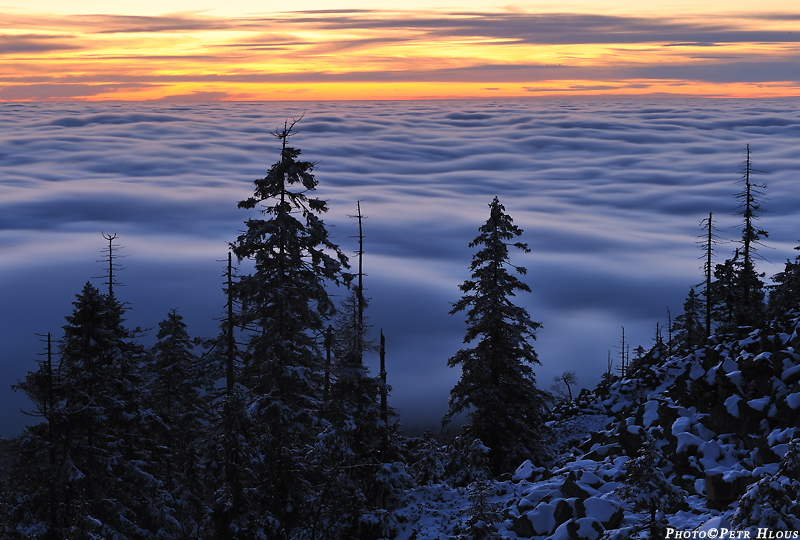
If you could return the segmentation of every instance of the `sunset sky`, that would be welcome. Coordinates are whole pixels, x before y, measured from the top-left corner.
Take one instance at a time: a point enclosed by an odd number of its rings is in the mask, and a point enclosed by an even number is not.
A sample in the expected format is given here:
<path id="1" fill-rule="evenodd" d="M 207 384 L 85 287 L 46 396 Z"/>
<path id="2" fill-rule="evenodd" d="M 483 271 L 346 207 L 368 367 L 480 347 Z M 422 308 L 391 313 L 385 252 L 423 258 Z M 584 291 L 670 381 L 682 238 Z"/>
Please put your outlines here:
<path id="1" fill-rule="evenodd" d="M 726 97 L 796 96 L 800 87 L 800 10 L 794 0 L 732 0 L 656 2 L 643 7 L 641 2 L 584 0 L 499 5 L 477 0 L 430 2 L 407 0 L 391 10 L 372 0 L 297 0 L 293 2 L 174 0 L 143 0 L 122 4 L 96 0 L 0 0 L 0 101 L 99 100 L 269 100 L 406 99 L 594 94 L 683 94 Z"/>

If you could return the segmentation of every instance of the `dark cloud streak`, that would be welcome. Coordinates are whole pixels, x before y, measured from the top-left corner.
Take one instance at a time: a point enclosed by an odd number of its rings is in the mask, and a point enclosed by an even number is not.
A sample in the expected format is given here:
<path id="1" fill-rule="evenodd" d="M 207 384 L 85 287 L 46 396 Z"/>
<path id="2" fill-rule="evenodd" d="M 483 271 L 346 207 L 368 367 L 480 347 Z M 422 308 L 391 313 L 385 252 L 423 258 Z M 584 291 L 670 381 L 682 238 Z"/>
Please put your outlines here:
<path id="1" fill-rule="evenodd" d="M 75 43 L 75 36 L 36 34 L 6 34 L 0 36 L 0 55 L 42 53 L 47 53 L 55 51 L 74 50 L 79 50 L 84 47 Z"/>

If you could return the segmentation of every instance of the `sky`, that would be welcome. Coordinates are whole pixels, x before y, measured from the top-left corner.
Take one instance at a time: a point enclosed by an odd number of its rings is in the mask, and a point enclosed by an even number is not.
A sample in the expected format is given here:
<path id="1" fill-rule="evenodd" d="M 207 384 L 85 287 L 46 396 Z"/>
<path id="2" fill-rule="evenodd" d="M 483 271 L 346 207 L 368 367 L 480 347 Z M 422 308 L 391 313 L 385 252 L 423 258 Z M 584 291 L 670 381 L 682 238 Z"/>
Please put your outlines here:
<path id="1" fill-rule="evenodd" d="M 155 329 L 173 308 L 186 319 L 191 336 L 215 337 L 224 313 L 224 270 L 228 247 L 254 212 L 237 208 L 237 202 L 252 195 L 253 185 L 279 157 L 280 146 L 271 133 L 289 119 L 302 117 L 290 142 L 302 151 L 301 158 L 317 162 L 318 196 L 330 203 L 324 219 L 335 242 L 352 258 L 357 248 L 356 204 L 359 200 L 365 218 L 364 268 L 373 337 L 386 335 L 391 405 L 399 410 L 404 426 L 436 426 L 446 411 L 448 396 L 460 373 L 446 364 L 461 346 L 466 329 L 463 314 L 448 314 L 468 273 L 474 250 L 468 247 L 489 215 L 489 204 L 496 195 L 519 227 L 531 253 L 511 252 L 512 262 L 528 269 L 523 279 L 533 291 L 514 298 L 542 326 L 533 345 L 541 362 L 535 369 L 538 384 L 545 389 L 564 371 L 576 371 L 580 386 L 594 388 L 611 359 L 618 367 L 622 327 L 631 348 L 652 346 L 656 328 L 680 313 L 689 288 L 703 281 L 700 221 L 712 213 L 722 242 L 716 247 L 715 262 L 732 256 L 739 235 L 736 198 L 746 146 L 750 144 L 756 180 L 767 185 L 759 226 L 770 232 L 757 265 L 767 278 L 778 272 L 800 242 L 800 192 L 797 188 L 800 153 L 800 99 L 616 98 L 606 96 L 465 100 L 174 103 L 170 102 L 0 103 L 0 392 L 0 437 L 14 436 L 33 419 L 20 413 L 31 405 L 9 386 L 34 369 L 44 347 L 40 334 L 59 338 L 75 297 L 87 281 L 104 286 L 103 233 L 118 234 L 120 261 L 118 297 L 129 304 L 128 325 Z M 377 374 L 377 355 L 370 355 L 368 365 Z M 141 342 L 154 342 L 153 330 Z"/>
<path id="2" fill-rule="evenodd" d="M 114 5 L 104 1 L 0 0 L 0 101 L 39 101 L 166 100 L 187 101 L 334 100 L 491 98 L 554 95 L 652 95 L 667 94 L 724 97 L 772 97 L 797 95 L 800 78 L 800 9 L 793 0 L 767 0 L 755 3 L 737 0 L 634 2 L 627 0 L 495 4 L 482 0 L 428 2 L 408 0 L 401 9 L 388 9 L 373 0 L 297 0 L 289 11 L 261 1 L 231 0 L 223 3 L 192 0 L 140 1 Z"/>

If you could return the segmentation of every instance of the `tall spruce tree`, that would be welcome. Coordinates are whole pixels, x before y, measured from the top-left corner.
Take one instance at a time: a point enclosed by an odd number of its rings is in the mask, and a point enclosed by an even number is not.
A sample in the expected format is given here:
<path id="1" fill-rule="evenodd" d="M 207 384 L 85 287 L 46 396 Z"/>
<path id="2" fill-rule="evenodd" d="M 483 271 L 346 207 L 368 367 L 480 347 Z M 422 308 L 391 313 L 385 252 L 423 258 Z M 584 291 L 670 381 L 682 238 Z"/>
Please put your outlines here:
<path id="1" fill-rule="evenodd" d="M 769 294 L 767 307 L 769 316 L 780 324 L 787 324 L 792 318 L 794 313 L 800 310 L 800 255 L 793 261 L 787 260 L 783 270 L 772 277 L 773 285 L 769 286 Z M 800 250 L 800 247 L 795 247 L 796 250 Z"/>
<path id="2" fill-rule="evenodd" d="M 255 180 L 254 196 L 239 202 L 239 208 L 250 209 L 259 208 L 264 217 L 246 220 L 247 228 L 231 246 L 239 261 L 249 259 L 253 265 L 253 273 L 242 276 L 234 287 L 242 304 L 240 323 L 248 333 L 243 383 L 250 389 L 253 401 L 248 408 L 253 419 L 256 451 L 248 454 L 257 457 L 255 485 L 245 489 L 245 494 L 255 511 L 250 515 L 249 534 L 283 538 L 307 520 L 306 492 L 309 486 L 301 461 L 315 441 L 323 368 L 319 344 L 334 307 L 326 289 L 326 283 L 341 283 L 348 259 L 331 240 L 319 215 L 328 210 L 326 202 L 308 195 L 318 186 L 312 171 L 315 163 L 297 160 L 301 151 L 287 145 L 295 124 L 287 124 L 273 134 L 281 143 L 280 157 L 264 178 Z"/>
<path id="3" fill-rule="evenodd" d="M 736 324 L 740 327 L 753 325 L 762 320 L 765 312 L 763 274 L 758 274 L 755 268 L 754 259 L 757 255 L 757 247 L 760 243 L 761 238 L 767 238 L 769 234 L 765 230 L 757 228 L 755 223 L 759 218 L 759 214 L 766 184 L 760 184 L 753 181 L 752 176 L 756 172 L 752 167 L 749 144 L 747 145 L 745 161 L 742 172 L 742 190 L 735 196 L 740 202 L 738 212 L 742 217 L 741 258 L 738 269 L 738 282 L 741 295 L 736 306 Z"/>
<path id="4" fill-rule="evenodd" d="M 704 308 L 705 306 L 702 297 L 696 293 L 694 287 L 692 287 L 684 303 L 684 310 L 682 314 L 676 317 L 671 327 L 674 334 L 674 341 L 677 343 L 679 352 L 686 352 L 703 343 L 706 337 L 706 330 L 702 321 Z"/>
<path id="5" fill-rule="evenodd" d="M 761 239 L 768 237 L 768 233 L 756 226 L 766 185 L 755 183 L 751 177 L 757 172 L 753 169 L 748 144 L 741 176 L 742 190 L 734 196 L 739 202 L 737 213 L 742 216 L 741 237 L 733 257 L 720 264 L 715 265 L 714 276 L 717 280 L 711 284 L 710 298 L 713 302 L 711 312 L 718 334 L 734 334 L 748 331 L 749 327 L 760 324 L 764 319 L 766 312 L 764 284 L 762 280 L 763 274 L 757 273 L 754 260 L 758 257 L 757 250 Z"/>
<path id="6" fill-rule="evenodd" d="M 101 293 L 88 282 L 77 296 L 72 314 L 67 316 L 59 351 L 57 383 L 48 398 L 47 429 L 35 427 L 22 436 L 21 445 L 31 451 L 44 438 L 46 453 L 24 451 L 23 477 L 31 480 L 24 488 L 24 518 L 19 524 L 33 534 L 46 534 L 48 538 L 63 539 L 128 538 L 132 539 L 157 537 L 162 531 L 164 512 L 159 484 L 148 467 L 154 446 L 147 419 L 150 415 L 144 404 L 142 368 L 145 350 L 132 340 L 134 333 L 124 326 L 122 305 L 113 297 Z M 45 373 L 53 370 L 52 362 Z M 29 384 L 22 387 L 28 393 Z"/>
<path id="7" fill-rule="evenodd" d="M 182 316 L 173 309 L 159 325 L 156 343 L 153 347 L 148 370 L 149 404 L 153 414 L 153 428 L 150 432 L 157 442 L 156 449 L 150 464 L 153 475 L 157 477 L 163 490 L 161 508 L 164 513 L 161 528 L 165 537 L 186 539 L 197 538 L 206 514 L 203 493 L 201 442 L 204 436 L 204 404 L 201 394 L 203 381 L 198 358 L 192 351 L 194 346 Z"/>
<path id="8" fill-rule="evenodd" d="M 61 405 L 61 385 L 57 359 L 54 353 L 52 335 L 47 333 L 45 360 L 37 359 L 38 369 L 27 373 L 25 379 L 12 386 L 13 390 L 24 392 L 34 405 L 34 409 L 26 414 L 42 418 L 43 422 L 27 426 L 23 432 L 14 442 L 18 459 L 11 470 L 9 485 L 14 488 L 4 493 L 4 512 L 15 526 L 0 527 L 2 537 L 17 538 L 38 534 L 46 538 L 64 538 L 64 526 L 69 520 L 65 501 L 63 485 L 70 476 L 66 469 L 63 448 L 63 433 L 64 425 Z"/>
<path id="9" fill-rule="evenodd" d="M 476 345 L 460 349 L 448 362 L 449 367 L 462 367 L 461 379 L 451 391 L 449 408 L 445 421 L 464 411 L 468 413 L 469 423 L 468 430 L 490 449 L 489 458 L 494 474 L 514 469 L 525 459 L 542 460 L 546 454 L 543 442 L 545 406 L 545 393 L 537 388 L 532 365 L 540 363 L 531 343 L 541 325 L 533 321 L 524 308 L 514 305 L 511 300 L 517 291 L 530 292 L 530 287 L 509 272 L 509 267 L 521 275 L 527 273 L 524 268 L 512 265 L 509 260 L 509 246 L 528 252 L 526 243 L 511 241 L 522 234 L 522 230 L 515 226 L 496 196 L 490 205 L 490 216 L 470 246 L 477 249 L 470 267 L 472 277 L 460 286 L 463 296 L 452 308 L 451 315 L 466 310 L 467 331 L 463 343 Z"/>
<path id="10" fill-rule="evenodd" d="M 719 238 L 716 233 L 717 229 L 714 224 L 713 216 L 713 212 L 709 212 L 708 218 L 701 220 L 700 224 L 704 232 L 699 238 L 698 243 L 702 246 L 703 252 L 702 258 L 704 262 L 703 267 L 705 279 L 705 284 L 701 300 L 705 310 L 704 338 L 709 339 L 713 328 L 712 317 L 715 300 L 712 293 L 714 287 L 712 279 L 714 273 L 713 258 L 715 251 L 714 246 L 719 242 Z"/>

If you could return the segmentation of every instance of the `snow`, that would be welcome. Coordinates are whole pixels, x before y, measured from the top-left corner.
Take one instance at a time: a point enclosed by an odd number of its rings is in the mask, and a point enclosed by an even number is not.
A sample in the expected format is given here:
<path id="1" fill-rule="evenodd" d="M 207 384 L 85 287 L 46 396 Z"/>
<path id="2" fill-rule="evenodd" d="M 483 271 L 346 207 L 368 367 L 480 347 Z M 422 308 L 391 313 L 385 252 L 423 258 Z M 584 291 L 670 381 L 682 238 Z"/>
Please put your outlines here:
<path id="1" fill-rule="evenodd" d="M 526 515 L 537 535 L 548 535 L 552 533 L 556 526 L 554 515 L 556 508 L 556 504 L 546 503 L 541 503 L 533 510 L 527 513 Z"/>
<path id="2" fill-rule="evenodd" d="M 680 454 L 684 452 L 693 447 L 697 448 L 701 445 L 706 442 L 701 438 L 691 433 L 685 432 L 676 434 L 677 442 L 676 453 Z"/>
<path id="3" fill-rule="evenodd" d="M 607 500 L 597 497 L 589 497 L 584 501 L 584 505 L 587 517 L 592 517 L 603 523 L 609 522 L 613 515 L 621 508 Z"/>
<path id="4" fill-rule="evenodd" d="M 789 407 L 794 410 L 800 407 L 800 392 L 794 392 L 796 393 L 789 394 L 786 398 L 786 402 Z"/>
<path id="5" fill-rule="evenodd" d="M 772 451 L 777 455 L 781 457 L 781 458 L 785 456 L 788 450 L 788 444 L 784 443 L 783 443 L 772 446 Z"/>
<path id="6" fill-rule="evenodd" d="M 781 379 L 785 381 L 790 378 L 800 374 L 800 364 L 785 370 L 781 375 Z"/>
<path id="7" fill-rule="evenodd" d="M 739 460 L 732 455 L 732 451 L 729 445 L 722 445 L 716 440 L 711 440 L 703 443 L 698 446 L 698 451 L 702 456 L 699 460 L 707 474 L 711 471 L 719 471 L 725 473 L 729 472 L 733 468 L 737 466 L 740 468 Z"/>
<path id="8" fill-rule="evenodd" d="M 706 538 L 710 537 L 709 533 L 716 535 L 717 532 L 723 529 L 730 530 L 731 526 L 728 518 L 721 516 L 713 516 L 696 529 L 697 537 L 703 537 L 701 533 L 705 533 Z"/>
<path id="9" fill-rule="evenodd" d="M 738 370 L 738 364 L 732 358 L 728 357 L 722 363 L 721 368 L 724 373 L 729 374 Z"/>
<path id="10" fill-rule="evenodd" d="M 770 403 L 770 399 L 769 395 L 764 397 L 758 398 L 750 400 L 747 403 L 749 407 L 757 411 L 764 411 Z"/>
<path id="11" fill-rule="evenodd" d="M 575 521 L 576 529 L 576 536 L 581 539 L 592 540 L 598 540 L 602 534 L 603 528 L 601 524 L 596 519 L 589 517 L 581 518 Z"/>
<path id="12" fill-rule="evenodd" d="M 659 402 L 655 400 L 649 400 L 644 405 L 644 410 L 642 423 L 644 428 L 649 428 L 658 418 L 658 410 Z"/>
<path id="13" fill-rule="evenodd" d="M 681 433 L 691 432 L 691 418 L 684 416 L 682 416 L 675 420 L 672 426 L 672 434 L 677 436 L 680 432 Z"/>
<path id="14" fill-rule="evenodd" d="M 705 375 L 705 371 L 701 364 L 692 364 L 690 369 L 689 376 L 690 380 L 696 380 Z"/>
<path id="15" fill-rule="evenodd" d="M 699 478 L 694 481 L 694 485 L 695 491 L 699 494 L 705 494 L 705 479 L 699 479 Z"/>
<path id="16" fill-rule="evenodd" d="M 512 477 L 512 480 L 517 481 L 526 480 L 532 477 L 536 473 L 543 471 L 543 468 L 536 468 L 530 460 L 525 460 L 517 469 Z"/>
<path id="17" fill-rule="evenodd" d="M 743 378 L 741 372 L 736 370 L 726 373 L 726 377 L 738 387 L 742 388 Z"/>

